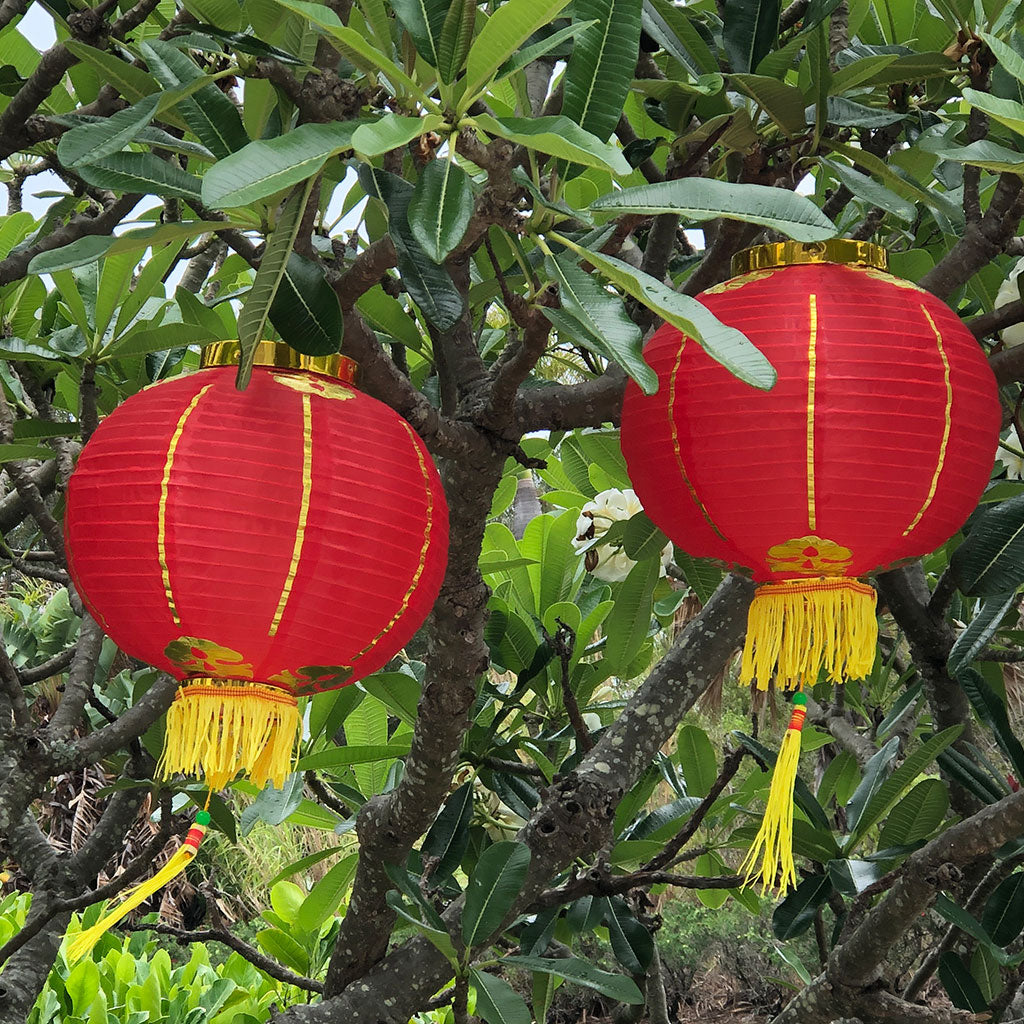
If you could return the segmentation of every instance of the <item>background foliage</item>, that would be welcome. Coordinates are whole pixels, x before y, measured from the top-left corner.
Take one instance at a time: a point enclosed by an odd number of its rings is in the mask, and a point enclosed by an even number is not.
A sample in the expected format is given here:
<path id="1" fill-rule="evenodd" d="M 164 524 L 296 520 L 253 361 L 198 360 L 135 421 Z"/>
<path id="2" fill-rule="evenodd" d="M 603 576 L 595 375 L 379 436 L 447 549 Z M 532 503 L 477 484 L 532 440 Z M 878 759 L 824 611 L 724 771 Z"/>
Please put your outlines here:
<path id="1" fill-rule="evenodd" d="M 613 1013 L 619 1021 L 708 1013 L 717 977 L 723 1001 L 747 998 L 778 1021 L 1015 1019 L 1020 1013 L 1024 880 L 1019 601 L 1024 575 L 1019 277 L 1024 115 L 1020 0 L 721 0 L 391 0 L 104 0 L 95 9 L 54 0 L 0 2 L 0 156 L 8 203 L 0 224 L 0 441 L 4 643 L 0 658 L 0 834 L 9 871 L 0 916 L 0 1020 L 343 1021 L 468 1020 L 505 1024 Z M 406 415 L 439 460 L 452 511 L 453 543 L 446 582 L 428 627 L 384 673 L 307 701 L 300 762 L 283 792 L 237 782 L 211 806 L 219 839 L 141 932 L 108 935 L 90 960 L 69 966 L 60 942 L 100 913 L 94 905 L 149 869 L 204 795 L 194 782 L 152 783 L 172 681 L 120 653 L 84 612 L 64 572 L 60 498 L 80 447 L 101 417 L 146 385 L 197 367 L 200 345 L 240 338 L 244 384 L 254 343 L 269 336 L 313 355 L 343 350 L 361 363 L 364 387 Z M 652 389 L 641 343 L 656 321 L 672 321 L 752 388 L 771 388 L 775 371 L 745 337 L 715 320 L 692 296 L 727 277 L 730 256 L 745 244 L 787 238 L 811 244 L 839 234 L 887 245 L 894 271 L 943 297 L 968 321 L 1000 379 L 1007 431 L 991 485 L 965 529 L 923 563 L 878 577 L 883 613 L 879 656 L 867 680 L 814 687 L 797 794 L 798 889 L 780 902 L 740 887 L 734 870 L 756 829 L 785 712 L 733 690 L 729 663 L 742 638 L 750 587 L 675 548 L 632 503 L 615 427 L 626 375 Z"/>

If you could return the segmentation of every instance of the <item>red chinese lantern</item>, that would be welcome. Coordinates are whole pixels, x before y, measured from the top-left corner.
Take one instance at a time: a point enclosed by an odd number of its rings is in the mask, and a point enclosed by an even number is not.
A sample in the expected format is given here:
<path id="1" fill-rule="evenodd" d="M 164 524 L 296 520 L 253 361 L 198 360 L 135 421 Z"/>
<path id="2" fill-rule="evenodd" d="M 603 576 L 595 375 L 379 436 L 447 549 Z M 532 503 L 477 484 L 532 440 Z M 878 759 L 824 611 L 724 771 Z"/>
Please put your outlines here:
<path id="1" fill-rule="evenodd" d="M 622 415 L 622 445 L 632 481 L 648 515 L 684 550 L 751 576 L 759 584 L 750 612 L 740 680 L 765 689 L 772 678 L 785 690 L 814 684 L 823 668 L 830 681 L 862 677 L 872 669 L 877 638 L 874 591 L 863 579 L 869 572 L 932 552 L 963 524 L 990 478 L 1001 418 L 995 379 L 975 338 L 944 303 L 916 286 L 888 274 L 885 250 L 863 242 L 837 240 L 818 244 L 783 243 L 756 247 L 735 257 L 734 278 L 697 297 L 721 321 L 742 331 L 770 360 L 779 376 L 772 390 L 761 392 L 741 382 L 677 329 L 664 325 L 651 339 L 644 356 L 659 377 L 659 391 L 650 397 L 628 383 Z M 776 768 L 768 810 L 751 854 L 764 849 L 763 881 L 770 885 L 781 866 L 783 890 L 796 879 L 789 843 L 793 787 L 805 696 L 797 693 L 793 719 Z"/>
<path id="2" fill-rule="evenodd" d="M 234 388 L 237 343 L 223 343 L 204 353 L 205 370 L 148 388 L 129 399 L 102 422 L 84 450 L 68 485 L 65 527 L 71 574 L 89 612 L 122 649 L 183 681 L 169 713 L 161 772 L 201 774 L 218 789 L 244 769 L 260 787 L 268 780 L 280 787 L 291 768 L 298 726 L 297 696 L 347 685 L 379 669 L 401 649 L 423 622 L 438 594 L 447 561 L 448 510 L 438 473 L 421 439 L 399 414 L 350 385 L 354 364 L 340 357 L 308 361 L 283 345 L 261 344 L 251 383 L 244 392 Z"/>

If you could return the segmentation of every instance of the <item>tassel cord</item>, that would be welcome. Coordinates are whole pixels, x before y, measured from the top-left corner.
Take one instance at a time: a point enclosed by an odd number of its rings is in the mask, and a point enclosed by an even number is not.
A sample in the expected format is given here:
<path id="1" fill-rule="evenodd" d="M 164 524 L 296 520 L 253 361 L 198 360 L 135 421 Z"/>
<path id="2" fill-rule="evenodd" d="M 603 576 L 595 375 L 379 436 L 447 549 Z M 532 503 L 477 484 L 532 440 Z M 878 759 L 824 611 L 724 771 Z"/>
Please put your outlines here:
<path id="1" fill-rule="evenodd" d="M 103 935 L 112 927 L 182 872 L 195 857 L 210 820 L 210 814 L 205 810 L 197 813 L 195 822 L 180 846 L 163 867 L 147 880 L 121 893 L 107 913 L 93 926 L 80 932 L 70 944 L 67 951 L 68 963 L 73 962 L 87 955 Z"/>
<path id="2" fill-rule="evenodd" d="M 745 876 L 744 888 L 760 878 L 762 894 L 771 886 L 777 885 L 782 895 L 797 884 L 796 872 L 792 849 L 794 805 L 793 794 L 801 749 L 801 733 L 806 715 L 806 696 L 802 691 L 793 695 L 793 712 L 774 767 L 769 794 L 760 828 L 740 868 L 740 873 Z"/>

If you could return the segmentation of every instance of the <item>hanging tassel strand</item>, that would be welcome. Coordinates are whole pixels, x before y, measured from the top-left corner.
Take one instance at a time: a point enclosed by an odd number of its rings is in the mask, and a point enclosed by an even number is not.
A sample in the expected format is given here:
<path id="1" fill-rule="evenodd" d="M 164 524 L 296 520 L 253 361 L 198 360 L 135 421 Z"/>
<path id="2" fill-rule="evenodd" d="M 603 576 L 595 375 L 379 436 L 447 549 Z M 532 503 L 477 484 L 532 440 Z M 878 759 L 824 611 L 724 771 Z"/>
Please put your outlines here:
<path id="1" fill-rule="evenodd" d="M 299 719 L 296 697 L 282 689 L 258 683 L 195 678 L 180 688 L 168 712 L 165 748 L 158 769 L 160 776 L 166 778 L 177 772 L 203 777 L 212 789 L 222 789 L 241 771 L 245 771 L 256 786 L 262 789 L 268 781 L 281 790 L 293 766 L 298 735 Z"/>
<path id="2" fill-rule="evenodd" d="M 876 594 L 870 585 L 849 578 L 821 578 L 763 584 L 757 588 L 748 616 L 748 631 L 742 659 L 740 681 L 745 685 L 755 682 L 759 689 L 766 690 L 773 676 L 781 689 L 794 689 L 815 683 L 822 668 L 831 682 L 862 678 L 872 670 L 877 642 Z"/>
<path id="3" fill-rule="evenodd" d="M 210 814 L 206 810 L 197 812 L 195 821 L 181 845 L 164 866 L 149 879 L 120 894 L 114 907 L 92 927 L 79 933 L 68 947 L 67 956 L 69 964 L 87 955 L 107 931 L 183 871 L 194 858 L 210 821 Z"/>
<path id="4" fill-rule="evenodd" d="M 744 888 L 760 877 L 762 893 L 769 887 L 777 885 L 781 895 L 796 886 L 797 880 L 792 848 L 793 822 L 793 794 L 801 747 L 801 734 L 806 714 L 807 695 L 801 691 L 794 693 L 792 715 L 774 767 L 769 795 L 760 829 L 740 869 L 745 877 Z"/>

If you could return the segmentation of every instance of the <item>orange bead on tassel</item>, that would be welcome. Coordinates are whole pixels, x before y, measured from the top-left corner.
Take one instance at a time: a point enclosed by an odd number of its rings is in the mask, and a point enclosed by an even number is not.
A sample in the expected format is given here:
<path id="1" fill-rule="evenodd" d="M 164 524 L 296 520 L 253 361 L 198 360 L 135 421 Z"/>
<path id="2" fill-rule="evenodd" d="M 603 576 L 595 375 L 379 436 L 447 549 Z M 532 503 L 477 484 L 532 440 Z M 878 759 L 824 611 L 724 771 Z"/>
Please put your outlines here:
<path id="1" fill-rule="evenodd" d="M 115 924 L 182 872 L 194 858 L 210 821 L 210 814 L 204 810 L 198 812 L 194 823 L 181 845 L 166 864 L 149 879 L 119 894 L 115 907 L 90 928 L 79 933 L 68 947 L 67 958 L 70 963 L 88 954 L 102 936 Z"/>
<path id="2" fill-rule="evenodd" d="M 769 795 L 760 829 L 740 869 L 745 876 L 744 887 L 751 885 L 759 876 L 763 893 L 769 887 L 777 885 L 782 896 L 797 884 L 795 865 L 792 850 L 793 822 L 793 794 L 801 747 L 801 734 L 806 714 L 807 697 L 802 691 L 793 694 L 793 708 L 791 718 L 774 767 Z"/>

